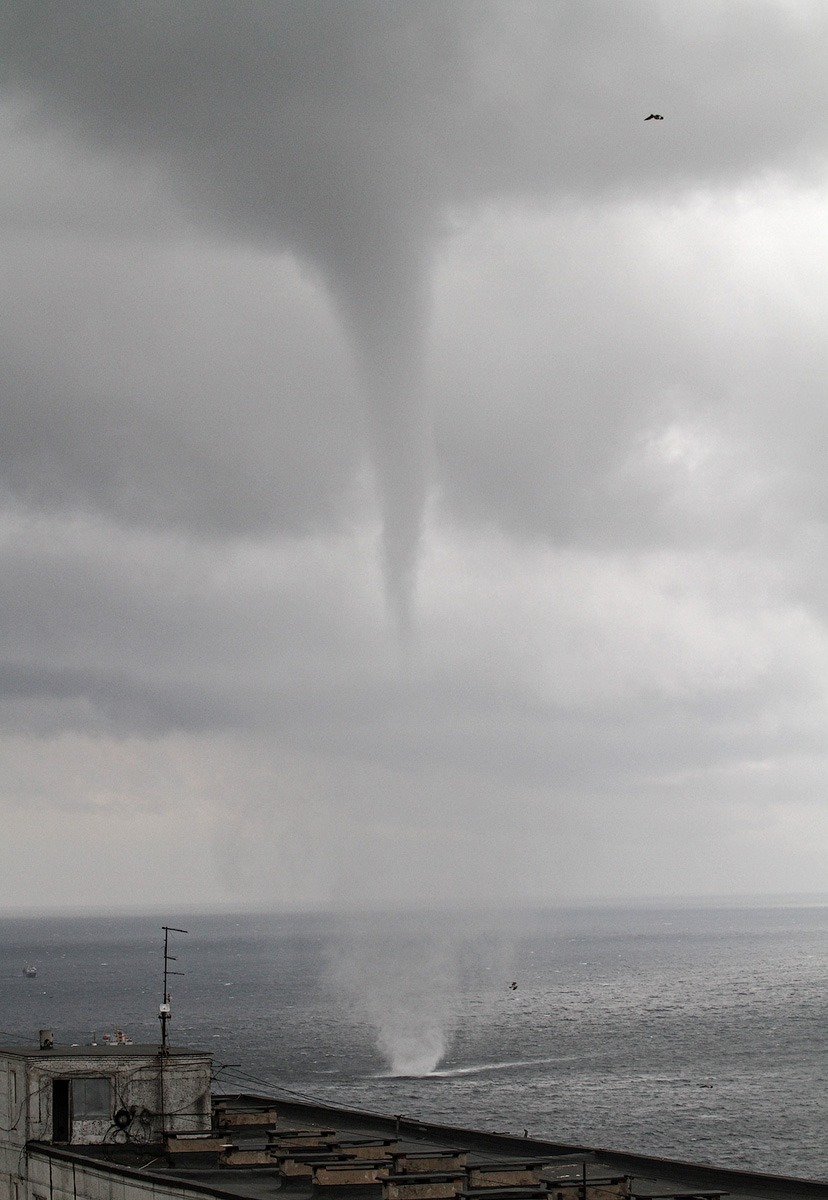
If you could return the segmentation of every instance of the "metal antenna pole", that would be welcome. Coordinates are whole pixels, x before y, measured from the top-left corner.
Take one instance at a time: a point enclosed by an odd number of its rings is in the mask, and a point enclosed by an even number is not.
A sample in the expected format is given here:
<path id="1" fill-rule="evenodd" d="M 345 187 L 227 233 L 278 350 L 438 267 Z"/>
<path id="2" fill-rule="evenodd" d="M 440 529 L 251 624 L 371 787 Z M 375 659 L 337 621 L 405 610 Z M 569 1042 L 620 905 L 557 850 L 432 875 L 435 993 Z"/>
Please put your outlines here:
<path id="1" fill-rule="evenodd" d="M 169 963 L 177 960 L 168 953 L 169 937 L 170 932 L 177 932 L 187 935 L 188 931 L 174 927 L 162 925 L 165 934 L 164 943 L 163 999 L 159 1011 L 159 1017 L 161 1024 L 161 1046 L 162 1052 L 166 1052 L 168 1045 L 167 1024 L 171 1018 L 171 1012 L 170 995 L 168 991 L 168 976 L 173 975 L 183 975 L 183 972 L 169 969 Z"/>
<path id="2" fill-rule="evenodd" d="M 189 932 L 175 927 L 164 925 L 164 959 L 163 982 L 163 999 L 159 1009 L 159 1017 L 161 1024 L 161 1045 L 159 1051 L 159 1087 L 161 1134 L 162 1143 L 166 1138 L 166 1112 L 164 1066 L 168 1051 L 167 1024 L 171 1017 L 170 995 L 168 991 L 168 975 L 183 975 L 183 972 L 170 970 L 169 963 L 176 960 L 168 951 L 170 932 L 176 932 L 185 934 Z"/>

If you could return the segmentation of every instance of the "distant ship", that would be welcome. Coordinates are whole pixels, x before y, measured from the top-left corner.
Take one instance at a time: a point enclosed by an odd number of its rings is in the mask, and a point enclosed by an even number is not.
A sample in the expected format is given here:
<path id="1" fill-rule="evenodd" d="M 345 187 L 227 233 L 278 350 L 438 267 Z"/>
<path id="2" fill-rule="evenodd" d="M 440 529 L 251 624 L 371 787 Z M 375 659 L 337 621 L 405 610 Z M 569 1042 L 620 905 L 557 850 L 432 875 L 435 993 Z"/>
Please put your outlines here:
<path id="1" fill-rule="evenodd" d="M 36 977 L 37 973 L 37 969 L 34 965 L 28 964 L 23 967 L 23 975 L 29 978 Z"/>

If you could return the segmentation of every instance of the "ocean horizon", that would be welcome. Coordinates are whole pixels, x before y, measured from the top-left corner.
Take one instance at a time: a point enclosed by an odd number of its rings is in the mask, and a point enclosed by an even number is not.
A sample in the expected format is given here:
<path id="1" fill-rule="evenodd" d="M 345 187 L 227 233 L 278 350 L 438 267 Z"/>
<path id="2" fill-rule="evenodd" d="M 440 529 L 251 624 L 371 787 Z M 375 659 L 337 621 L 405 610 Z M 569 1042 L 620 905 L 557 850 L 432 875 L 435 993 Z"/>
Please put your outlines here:
<path id="1" fill-rule="evenodd" d="M 170 936 L 172 1009 L 171 1042 L 212 1050 L 216 1087 L 271 1093 L 567 1142 L 818 1179 L 828 1179 L 828 1150 L 824 1145 L 828 1064 L 825 1034 L 828 897 L 789 897 L 582 902 L 562 908 L 480 912 L 410 910 L 402 913 L 155 910 L 141 913 L 3 914 L 0 918 L 0 1038 L 35 1044 L 39 1028 L 51 1028 L 59 1042 L 83 1044 L 121 1028 L 135 1042 L 158 1042 L 163 979 L 163 923 L 188 929 Z M 38 970 L 34 979 L 22 974 L 29 963 Z"/>

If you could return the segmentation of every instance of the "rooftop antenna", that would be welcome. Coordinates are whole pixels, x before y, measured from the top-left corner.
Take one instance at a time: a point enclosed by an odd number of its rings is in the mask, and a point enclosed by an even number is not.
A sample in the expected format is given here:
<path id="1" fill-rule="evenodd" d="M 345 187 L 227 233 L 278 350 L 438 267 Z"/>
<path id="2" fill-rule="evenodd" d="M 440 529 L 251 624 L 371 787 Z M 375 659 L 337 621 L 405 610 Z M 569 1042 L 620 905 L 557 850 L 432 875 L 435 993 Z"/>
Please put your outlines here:
<path id="1" fill-rule="evenodd" d="M 175 957 L 170 955 L 168 951 L 169 941 L 169 933 L 174 932 L 185 934 L 189 931 L 165 925 L 161 927 L 165 932 L 164 945 L 163 999 L 159 1009 L 159 1019 L 161 1023 L 161 1049 L 164 1054 L 168 1047 L 167 1024 L 171 1018 L 171 999 L 168 989 L 168 976 L 173 975 L 183 975 L 184 972 L 169 969 L 169 963 L 176 961 Z"/>

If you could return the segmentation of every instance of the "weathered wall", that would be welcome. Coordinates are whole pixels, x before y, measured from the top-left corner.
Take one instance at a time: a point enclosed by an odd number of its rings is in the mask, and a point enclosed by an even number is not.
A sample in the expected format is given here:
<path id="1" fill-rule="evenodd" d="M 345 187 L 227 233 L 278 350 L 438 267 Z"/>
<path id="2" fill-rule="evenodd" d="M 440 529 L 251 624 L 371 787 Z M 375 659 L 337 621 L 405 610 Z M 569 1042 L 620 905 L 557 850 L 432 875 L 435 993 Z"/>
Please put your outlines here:
<path id="1" fill-rule="evenodd" d="M 0 1200 L 25 1200 L 25 1194 L 19 1176 L 21 1152 L 26 1136 L 26 1086 L 25 1065 L 23 1061 L 0 1058 Z"/>
<path id="2" fill-rule="evenodd" d="M 110 1080 L 111 1111 L 97 1119 L 73 1119 L 70 1139 L 73 1144 L 92 1144 L 104 1141 L 156 1142 L 162 1139 L 162 1111 L 165 1131 L 206 1130 L 211 1126 L 210 1059 L 207 1055 L 174 1055 L 162 1059 L 158 1053 L 128 1054 L 113 1049 L 112 1054 L 84 1054 L 81 1048 L 77 1055 L 0 1056 L 0 1150 L 20 1150 L 28 1141 L 54 1141 L 53 1084 L 58 1079 L 104 1078 Z M 114 1113 L 121 1108 L 128 1111 L 130 1119 L 123 1131 L 114 1124 Z"/>
<path id="3" fill-rule="evenodd" d="M 125 1168 L 101 1167 L 92 1163 L 70 1162 L 33 1148 L 29 1156 L 29 1182 L 26 1200 L 197 1200 L 201 1196 L 213 1196 L 195 1187 L 185 1187 L 171 1182 L 149 1179 L 136 1171 Z"/>
<path id="4" fill-rule="evenodd" d="M 111 1081 L 111 1112 L 97 1120 L 72 1120 L 71 1139 L 72 1144 L 92 1144 L 111 1141 L 158 1142 L 162 1140 L 162 1106 L 166 1131 L 209 1130 L 211 1124 L 210 1059 L 207 1055 L 176 1055 L 165 1058 L 163 1066 L 158 1053 L 134 1054 L 115 1049 L 110 1053 L 84 1054 L 81 1047 L 77 1055 L 11 1054 L 0 1056 L 0 1200 L 33 1200 L 27 1185 L 27 1142 L 53 1140 L 53 1084 L 56 1079 L 105 1078 Z M 115 1110 L 127 1109 L 131 1119 L 123 1130 L 113 1120 Z M 90 1187 L 103 1189 L 107 1200 L 124 1200 L 99 1181 Z M 42 1196 L 43 1180 L 38 1181 L 38 1196 Z M 53 1185 L 46 1195 L 53 1195 Z"/>
<path id="5" fill-rule="evenodd" d="M 22 1144 L 25 1139 L 26 1101 L 26 1084 L 25 1065 L 23 1061 L 0 1058 L 0 1144 L 15 1142 Z"/>
<path id="6" fill-rule="evenodd" d="M 162 1108 L 165 1114 L 164 1123 L 167 1131 L 209 1129 L 211 1120 L 209 1060 L 203 1057 L 177 1057 L 164 1059 L 163 1070 L 160 1056 L 131 1057 L 112 1054 L 112 1058 L 98 1056 L 29 1060 L 27 1084 L 29 1103 L 27 1140 L 51 1141 L 53 1137 L 52 1085 L 55 1078 L 106 1077 L 112 1080 L 112 1112 L 105 1120 L 73 1121 L 71 1142 L 79 1144 L 116 1140 L 160 1141 L 162 1132 Z M 117 1109 L 127 1109 L 134 1116 L 123 1135 L 113 1127 L 112 1116 Z"/>

